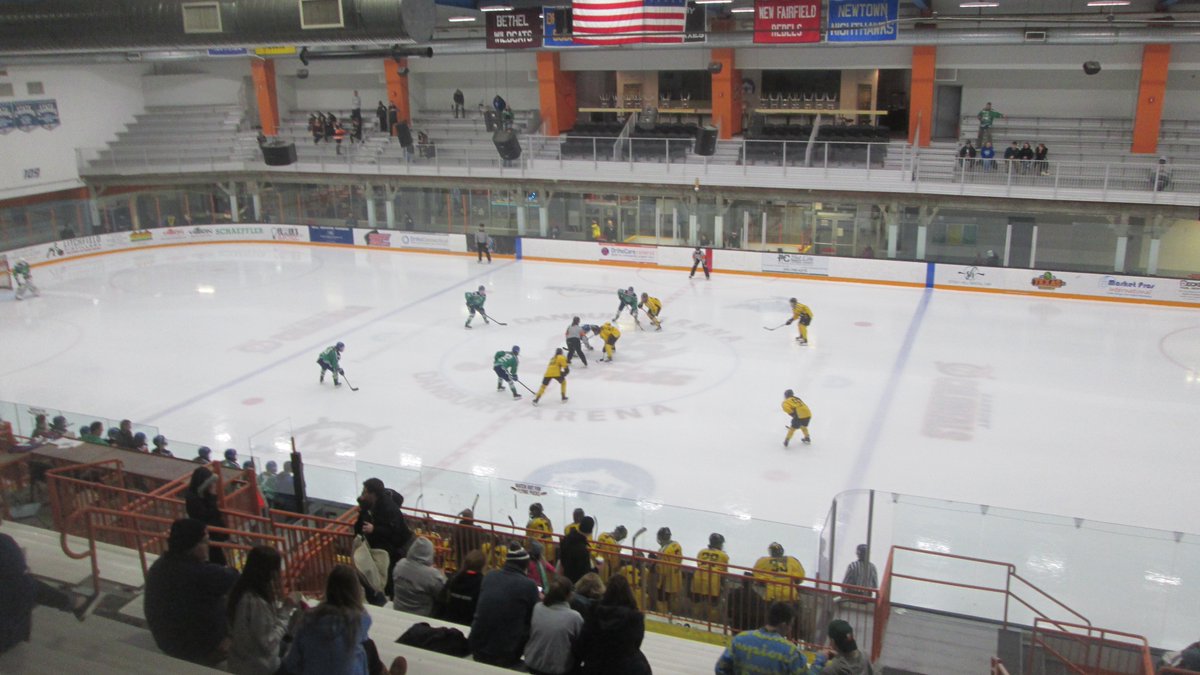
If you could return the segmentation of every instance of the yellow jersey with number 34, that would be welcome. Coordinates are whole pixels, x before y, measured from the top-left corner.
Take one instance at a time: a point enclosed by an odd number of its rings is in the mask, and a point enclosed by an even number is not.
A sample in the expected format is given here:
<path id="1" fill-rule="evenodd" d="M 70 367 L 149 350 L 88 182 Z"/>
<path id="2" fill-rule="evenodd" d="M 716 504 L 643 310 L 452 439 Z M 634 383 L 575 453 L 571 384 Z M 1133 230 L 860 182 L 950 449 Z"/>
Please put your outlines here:
<path id="1" fill-rule="evenodd" d="M 787 414 L 802 419 L 812 417 L 811 409 L 798 397 L 793 396 L 784 400 L 782 404 L 782 409 Z"/>

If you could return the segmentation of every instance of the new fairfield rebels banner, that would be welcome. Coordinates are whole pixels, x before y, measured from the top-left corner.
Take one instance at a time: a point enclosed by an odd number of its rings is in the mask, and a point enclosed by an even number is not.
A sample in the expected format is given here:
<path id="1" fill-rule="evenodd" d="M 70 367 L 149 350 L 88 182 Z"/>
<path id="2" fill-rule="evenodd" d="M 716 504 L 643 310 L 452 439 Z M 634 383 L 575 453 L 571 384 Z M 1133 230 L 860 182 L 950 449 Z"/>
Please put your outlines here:
<path id="1" fill-rule="evenodd" d="M 519 49 L 540 48 L 542 43 L 541 11 L 538 7 L 505 12 L 492 12 L 486 14 L 486 48 L 491 49 Z"/>
<path id="2" fill-rule="evenodd" d="M 828 42 L 894 41 L 897 37 L 898 5 L 899 0 L 829 0 L 829 10 L 827 37 Z"/>
<path id="3" fill-rule="evenodd" d="M 754 43 L 813 43 L 820 41 L 821 7 L 821 0 L 755 0 Z"/>

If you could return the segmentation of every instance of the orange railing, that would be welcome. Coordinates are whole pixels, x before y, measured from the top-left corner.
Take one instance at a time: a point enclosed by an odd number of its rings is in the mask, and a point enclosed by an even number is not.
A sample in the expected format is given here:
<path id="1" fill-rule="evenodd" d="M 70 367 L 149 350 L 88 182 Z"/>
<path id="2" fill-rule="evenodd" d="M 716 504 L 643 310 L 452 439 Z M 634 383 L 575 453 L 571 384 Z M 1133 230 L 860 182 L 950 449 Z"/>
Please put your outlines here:
<path id="1" fill-rule="evenodd" d="M 975 591 L 1002 595 L 1004 599 L 1002 626 L 1009 627 L 1010 601 L 1015 601 L 1033 613 L 1035 618 L 1051 624 L 1065 626 L 1072 625 L 1056 621 L 1014 589 L 1014 584 L 1026 589 L 1047 600 L 1059 609 L 1074 617 L 1087 626 L 1092 626 L 1088 619 L 1019 575 L 1013 564 L 984 559 L 900 546 L 892 546 L 881 585 L 881 600 L 876 609 L 875 626 L 875 639 L 871 658 L 878 659 L 882 651 L 883 639 L 891 609 L 891 588 L 896 579 L 928 583 Z M 896 552 L 929 556 L 1000 568 L 1005 572 L 1005 582 L 1003 588 L 923 577 L 896 572 Z"/>
<path id="2" fill-rule="evenodd" d="M 1010 675 L 1002 660 L 997 657 L 992 657 L 991 660 L 990 675 Z"/>
<path id="3" fill-rule="evenodd" d="M 1053 660 L 1068 671 L 1082 675 L 1154 675 L 1150 646 L 1144 637 L 1129 633 L 1098 628 L 1091 626 L 1045 620 L 1039 617 L 1035 620 L 1031 636 L 1030 672 L 1039 653 Z"/>

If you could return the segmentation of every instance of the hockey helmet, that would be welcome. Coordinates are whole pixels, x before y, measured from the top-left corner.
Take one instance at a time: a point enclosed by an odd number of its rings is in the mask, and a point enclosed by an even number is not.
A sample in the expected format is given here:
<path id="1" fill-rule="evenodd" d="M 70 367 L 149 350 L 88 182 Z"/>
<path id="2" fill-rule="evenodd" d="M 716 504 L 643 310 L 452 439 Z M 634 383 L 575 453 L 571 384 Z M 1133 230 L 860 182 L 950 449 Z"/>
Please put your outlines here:
<path id="1" fill-rule="evenodd" d="M 146 434 L 142 432 L 136 432 L 133 437 L 135 444 L 138 446 L 145 444 L 146 438 Z"/>
<path id="2" fill-rule="evenodd" d="M 634 293 L 634 288 L 635 287 L 631 286 L 627 289 L 630 293 Z"/>
<path id="3" fill-rule="evenodd" d="M 343 351 L 345 346 L 343 342 L 340 341 L 335 344 L 336 348 L 339 352 Z"/>
<path id="4" fill-rule="evenodd" d="M 772 542 L 768 547 L 768 551 L 771 557 L 782 557 L 784 554 L 784 549 L 782 545 L 776 542 Z"/>
<path id="5" fill-rule="evenodd" d="M 793 390 L 789 389 L 786 389 L 784 393 L 784 397 L 787 398 L 791 398 L 795 395 L 794 394 Z"/>
<path id="6" fill-rule="evenodd" d="M 520 353 L 520 348 L 518 345 L 514 345 L 511 350 L 511 352 L 515 355 Z"/>
<path id="7" fill-rule="evenodd" d="M 792 304 L 797 304 L 798 302 L 798 300 L 794 297 L 789 299 L 789 303 Z"/>
<path id="8" fill-rule="evenodd" d="M 623 525 L 619 525 L 612 531 L 613 538 L 618 541 L 622 540 L 626 537 L 628 533 L 627 528 Z"/>
<path id="9" fill-rule="evenodd" d="M 719 533 L 711 533 L 709 539 L 709 548 L 721 550 L 725 541 L 724 536 Z"/>
<path id="10" fill-rule="evenodd" d="M 540 515 L 544 512 L 542 504 L 536 502 L 529 505 L 529 512 L 532 514 L 536 514 Z"/>
<path id="11" fill-rule="evenodd" d="M 224 456 L 226 460 L 235 461 L 237 460 L 237 453 L 236 449 L 230 448 L 224 451 Z"/>
<path id="12" fill-rule="evenodd" d="M 562 348 L 556 348 L 555 355 L 556 356 L 564 355 L 562 354 L 564 353 Z"/>
<path id="13" fill-rule="evenodd" d="M 167 446 L 167 439 L 162 435 L 157 435 L 153 438 L 153 442 L 155 446 Z"/>
<path id="14" fill-rule="evenodd" d="M 478 288 L 478 292 L 482 294 L 486 294 L 485 286 L 481 284 Z"/>
<path id="15" fill-rule="evenodd" d="M 671 540 L 671 531 L 669 527 L 661 527 L 657 532 L 657 540 L 660 545 L 665 544 Z"/>

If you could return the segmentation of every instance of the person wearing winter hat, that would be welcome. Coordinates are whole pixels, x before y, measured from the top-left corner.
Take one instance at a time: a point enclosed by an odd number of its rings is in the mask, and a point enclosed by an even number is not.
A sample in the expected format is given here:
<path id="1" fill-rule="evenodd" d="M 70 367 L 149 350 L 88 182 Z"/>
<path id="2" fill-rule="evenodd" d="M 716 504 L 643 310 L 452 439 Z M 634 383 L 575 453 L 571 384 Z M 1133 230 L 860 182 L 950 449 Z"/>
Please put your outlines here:
<path id="1" fill-rule="evenodd" d="M 211 457 L 212 449 L 206 446 L 201 446 L 198 450 L 197 458 L 196 456 L 193 461 L 199 464 L 204 464 L 206 465 L 211 463 Z"/>
<path id="2" fill-rule="evenodd" d="M 398 562 L 393 571 L 393 590 L 394 606 L 397 610 L 428 617 L 433 615 L 435 601 L 446 583 L 446 578 L 442 571 L 434 566 L 434 546 L 428 538 L 419 535 L 409 547 L 406 557 Z"/>
<path id="3" fill-rule="evenodd" d="M 147 623 L 158 647 L 170 656 L 205 665 L 216 665 L 227 657 L 224 643 L 227 633 L 224 598 L 239 577 L 234 569 L 208 563 L 209 542 L 205 523 L 192 519 L 182 519 L 174 522 L 170 529 L 167 551 L 154 562 L 147 573 L 144 597 L 144 607 Z"/>
<path id="4" fill-rule="evenodd" d="M 511 667 L 519 664 L 530 632 L 530 624 L 534 606 L 539 602 L 539 593 L 536 584 L 525 575 L 530 556 L 516 540 L 508 544 L 506 560 L 503 568 L 484 577 L 469 638 L 471 653 L 476 661 L 503 667 Z"/>
<path id="5" fill-rule="evenodd" d="M 185 504 L 188 517 L 199 521 L 213 527 L 225 528 L 225 521 L 219 507 L 217 498 L 218 478 L 207 466 L 197 466 L 193 472 L 189 486 L 185 493 Z M 226 558 L 221 547 L 208 547 L 208 561 L 221 565 L 226 565 Z M 210 533 L 210 538 L 214 541 L 228 541 L 228 535 L 223 533 Z"/>
<path id="6" fill-rule="evenodd" d="M 230 448 L 224 452 L 224 459 L 221 463 L 221 467 L 224 469 L 228 469 L 237 471 L 242 469 L 242 468 L 238 461 L 238 455 L 236 449 Z"/>
<path id="7" fill-rule="evenodd" d="M 865 655 L 859 650 L 855 640 L 852 627 L 848 622 L 839 619 L 831 622 L 828 627 L 829 645 L 825 651 L 817 656 L 809 671 L 814 675 L 872 675 L 874 670 Z"/>

